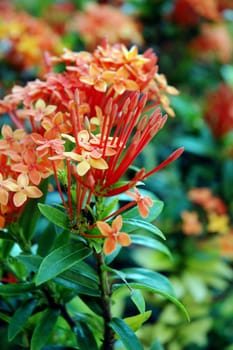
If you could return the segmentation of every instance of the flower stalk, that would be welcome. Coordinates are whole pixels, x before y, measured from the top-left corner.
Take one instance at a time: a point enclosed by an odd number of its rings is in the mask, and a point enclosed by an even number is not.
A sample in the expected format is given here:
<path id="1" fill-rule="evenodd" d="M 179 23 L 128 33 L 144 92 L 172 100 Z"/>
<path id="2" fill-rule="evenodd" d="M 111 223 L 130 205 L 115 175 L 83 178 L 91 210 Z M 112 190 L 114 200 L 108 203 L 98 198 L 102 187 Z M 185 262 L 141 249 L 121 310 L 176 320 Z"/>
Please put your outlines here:
<path id="1" fill-rule="evenodd" d="M 103 313 L 104 325 L 104 335 L 103 339 L 102 348 L 101 350 L 112 350 L 115 348 L 113 347 L 114 343 L 113 332 L 109 324 L 110 323 L 112 318 L 111 311 L 111 289 L 108 281 L 108 277 L 107 272 L 105 268 L 105 265 L 103 253 L 99 253 L 95 253 L 95 255 L 97 266 L 97 270 L 99 278 L 101 294 L 101 301 Z"/>

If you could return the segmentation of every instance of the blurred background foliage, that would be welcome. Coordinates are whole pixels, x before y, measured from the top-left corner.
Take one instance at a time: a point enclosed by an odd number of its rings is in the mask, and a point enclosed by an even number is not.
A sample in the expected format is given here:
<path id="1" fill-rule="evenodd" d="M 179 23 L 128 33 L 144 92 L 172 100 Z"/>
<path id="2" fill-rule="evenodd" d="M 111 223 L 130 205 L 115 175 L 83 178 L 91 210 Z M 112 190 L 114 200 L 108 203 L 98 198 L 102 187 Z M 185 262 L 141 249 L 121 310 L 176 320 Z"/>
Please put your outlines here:
<path id="1" fill-rule="evenodd" d="M 42 76 L 46 71 L 46 50 L 51 54 L 59 54 L 64 46 L 76 51 L 93 49 L 104 35 L 113 43 L 120 41 L 129 47 L 136 43 L 142 51 L 151 47 L 158 56 L 159 72 L 165 74 L 169 84 L 179 89 L 180 95 L 171 97 L 171 104 L 177 116 L 169 119 L 165 127 L 137 161 L 139 166 L 151 168 L 164 159 L 177 147 L 184 146 L 185 151 L 181 158 L 149 179 L 144 189 L 165 202 L 164 210 L 156 223 L 165 234 L 172 257 L 145 247 L 132 246 L 125 256 L 123 250 L 120 254 L 119 264 L 130 266 L 131 262 L 139 266 L 161 271 L 170 278 L 178 296 L 190 314 L 191 322 L 187 323 L 175 306 L 149 293 L 145 295 L 148 307 L 153 313 L 137 334 L 147 350 L 155 337 L 160 341 L 152 349 L 182 350 L 215 349 L 233 350 L 233 340 L 233 180 L 233 0 L 196 1 L 192 0 L 156 0 L 94 1 L 16 0 L 11 2 L 0 2 L 0 60 L 1 98 L 16 84 L 23 85 L 29 80 Z M 132 306 L 125 295 L 115 305 L 116 312 L 127 317 Z M 8 250 L 4 243 L 0 243 L 0 258 L 2 262 Z M 65 336 L 66 330 L 61 326 L 61 334 L 57 334 L 58 340 Z"/>

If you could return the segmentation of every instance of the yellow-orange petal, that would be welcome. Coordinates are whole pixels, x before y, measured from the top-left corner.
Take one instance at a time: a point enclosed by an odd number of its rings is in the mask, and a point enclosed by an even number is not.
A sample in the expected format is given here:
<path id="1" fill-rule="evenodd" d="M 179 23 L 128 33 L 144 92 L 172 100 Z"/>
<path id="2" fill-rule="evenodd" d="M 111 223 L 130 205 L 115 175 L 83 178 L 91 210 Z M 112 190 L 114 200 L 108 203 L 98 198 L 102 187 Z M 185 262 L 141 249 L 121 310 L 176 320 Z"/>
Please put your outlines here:
<path id="1" fill-rule="evenodd" d="M 105 254 L 108 255 L 112 253 L 116 248 L 116 241 L 113 237 L 109 237 L 105 240 L 103 248 Z"/>
<path id="2" fill-rule="evenodd" d="M 110 225 L 105 222 L 101 221 L 97 221 L 96 224 L 101 233 L 105 236 L 110 236 L 112 233 L 112 229 Z"/>
<path id="3" fill-rule="evenodd" d="M 28 185 L 29 183 L 29 179 L 27 175 L 23 173 L 19 175 L 17 179 L 17 182 L 20 187 L 24 187 Z"/>
<path id="4" fill-rule="evenodd" d="M 99 159 L 95 159 L 91 158 L 90 160 L 90 164 L 93 168 L 103 170 L 108 169 L 108 165 L 105 160 L 101 158 Z"/>
<path id="5" fill-rule="evenodd" d="M 83 176 L 88 172 L 91 167 L 89 163 L 90 162 L 88 162 L 85 160 L 81 161 L 77 166 L 76 169 L 79 176 Z"/>
<path id="6" fill-rule="evenodd" d="M 141 217 L 146 218 L 149 214 L 149 209 L 147 205 L 142 201 L 139 201 L 138 204 L 138 209 L 141 216 Z"/>
<path id="7" fill-rule="evenodd" d="M 24 204 L 27 199 L 27 197 L 25 193 L 21 192 L 16 192 L 13 197 L 13 202 L 16 207 L 19 207 Z"/>
<path id="8" fill-rule="evenodd" d="M 3 188 L 0 187 L 0 203 L 3 205 L 7 205 L 8 201 L 9 195 L 8 191 Z"/>
<path id="9" fill-rule="evenodd" d="M 129 246 L 131 244 L 131 240 L 130 236 L 126 233 L 121 232 L 117 237 L 117 240 L 120 245 L 125 246 Z"/>
<path id="10" fill-rule="evenodd" d="M 112 224 L 112 228 L 115 232 L 119 232 L 122 226 L 122 217 L 123 216 L 119 215 L 113 220 Z"/>
<path id="11" fill-rule="evenodd" d="M 24 193 L 28 196 L 26 197 L 33 198 L 38 198 L 42 196 L 43 194 L 41 190 L 35 186 L 29 186 L 27 187 L 26 187 L 24 191 L 26 192 Z"/>

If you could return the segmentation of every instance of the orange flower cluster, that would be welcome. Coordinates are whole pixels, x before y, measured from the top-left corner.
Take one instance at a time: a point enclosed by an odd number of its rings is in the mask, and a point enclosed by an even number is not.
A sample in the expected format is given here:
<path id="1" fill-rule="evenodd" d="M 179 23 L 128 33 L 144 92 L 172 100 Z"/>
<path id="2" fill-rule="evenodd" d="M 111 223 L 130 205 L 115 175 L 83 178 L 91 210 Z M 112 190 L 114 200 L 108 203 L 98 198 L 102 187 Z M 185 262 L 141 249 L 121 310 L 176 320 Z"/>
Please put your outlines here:
<path id="1" fill-rule="evenodd" d="M 1 169 L 0 174 L 1 228 L 20 214 L 20 212 L 28 198 L 37 198 L 42 195 L 38 187 L 42 180 L 53 174 L 65 209 L 70 219 L 71 229 L 73 227 L 87 237 L 90 223 L 83 216 L 83 211 L 88 210 L 94 197 L 113 196 L 135 188 L 135 194 L 129 193 L 133 199 L 129 206 L 137 204 L 143 217 L 147 217 L 152 201 L 147 197 L 142 197 L 135 187 L 139 183 L 175 159 L 183 152 L 183 148 L 178 149 L 159 165 L 147 172 L 143 168 L 136 172 L 132 179 L 123 183 L 119 181 L 144 148 L 164 125 L 167 117 L 162 115 L 160 109 L 155 107 L 163 96 L 154 78 L 157 74 L 156 56 L 150 51 L 142 55 L 138 55 L 136 46 L 129 51 L 122 45 L 111 46 L 106 43 L 96 49 L 94 56 L 86 52 L 75 53 L 67 51 L 60 57 L 53 58 L 52 62 L 62 62 L 66 64 L 66 69 L 60 73 L 49 72 L 44 81 L 38 79 L 29 83 L 24 87 L 15 86 L 10 94 L 0 101 L 0 113 L 8 113 L 18 130 L 13 131 L 9 125 L 3 125 L 0 143 Z M 121 219 L 116 219 L 113 224 L 114 241 L 125 245 L 130 241 L 119 233 Z M 146 108 L 148 96 L 153 96 L 158 89 L 156 104 Z M 100 223 L 99 226 L 103 237 L 111 236 L 110 229 Z M 105 245 L 107 253 L 113 250 L 113 240 L 110 239 Z M 158 75 L 158 81 L 166 79 Z M 170 89 L 166 84 L 165 88 Z"/>
<path id="2" fill-rule="evenodd" d="M 191 41 L 190 46 L 191 51 L 193 52 L 195 56 L 199 58 L 207 61 L 213 58 L 218 59 L 221 63 L 225 64 L 230 62 L 233 56 L 233 44 L 231 36 L 225 24 L 223 23 L 216 24 L 204 23 L 201 27 L 201 34 L 197 37 Z"/>
<path id="3" fill-rule="evenodd" d="M 230 230 L 230 221 L 229 217 L 227 213 L 227 208 L 225 204 L 222 199 L 218 197 L 213 195 L 210 189 L 206 188 L 195 188 L 189 191 L 188 196 L 191 201 L 201 207 L 204 211 L 204 215 L 200 221 L 200 217 L 196 211 L 185 211 L 181 213 L 182 221 L 183 219 L 182 228 L 183 232 L 188 235 L 199 235 L 204 232 L 206 228 L 207 232 L 214 233 L 227 234 Z"/>
<path id="4" fill-rule="evenodd" d="M 123 44 L 110 45 L 105 39 L 101 44 L 95 49 L 93 53 L 81 52 L 75 53 L 69 50 L 65 49 L 61 56 L 52 58 L 53 63 L 64 63 L 67 71 L 72 74 L 74 79 L 79 79 L 81 82 L 94 87 L 98 91 L 105 92 L 110 88 L 116 93 L 120 95 L 127 91 L 138 91 L 148 94 L 148 100 L 154 101 L 155 104 L 161 104 L 166 112 L 171 116 L 174 116 L 174 112 L 170 106 L 168 94 L 177 95 L 178 93 L 177 89 L 172 86 L 168 85 L 166 78 L 163 74 L 158 74 L 158 59 L 155 53 L 150 49 L 139 55 L 137 46 L 132 46 L 129 51 Z"/>
<path id="5" fill-rule="evenodd" d="M 207 107 L 205 113 L 205 120 L 211 130 L 213 134 L 216 138 L 220 138 L 229 132 L 233 130 L 233 89 L 227 85 L 222 83 L 218 86 L 216 90 L 209 92 L 206 99 L 206 103 Z"/>
<path id="6" fill-rule="evenodd" d="M 226 9 L 233 9 L 233 5 L 231 0 L 204 0 L 206 1 L 198 0 L 176 0 L 174 6 L 172 16 L 173 20 L 182 25 L 194 25 L 198 23 L 201 17 L 205 18 L 205 19 L 213 21 L 219 21 L 222 17 L 222 12 Z"/>
<path id="7" fill-rule="evenodd" d="M 59 38 L 47 24 L 43 20 L 35 18 L 25 12 L 19 11 L 11 6 L 8 3 L 4 2 L 0 4 L 0 33 L 1 47 L 2 47 L 0 59 L 5 60 L 14 66 L 18 69 L 30 69 L 38 66 L 40 70 L 45 70 L 44 55 L 45 52 L 49 52 L 53 54 L 58 54 L 61 50 L 61 42 Z"/>
<path id="8" fill-rule="evenodd" d="M 143 38 L 141 32 L 141 26 L 131 17 L 125 14 L 116 7 L 106 4 L 88 3 L 83 11 L 76 12 L 72 17 L 67 24 L 66 29 L 69 32 L 77 32 L 84 42 L 88 50 L 93 50 L 101 41 L 106 36 L 110 44 L 113 44 L 118 42 L 127 45 L 131 44 L 142 45 L 143 43 Z"/>

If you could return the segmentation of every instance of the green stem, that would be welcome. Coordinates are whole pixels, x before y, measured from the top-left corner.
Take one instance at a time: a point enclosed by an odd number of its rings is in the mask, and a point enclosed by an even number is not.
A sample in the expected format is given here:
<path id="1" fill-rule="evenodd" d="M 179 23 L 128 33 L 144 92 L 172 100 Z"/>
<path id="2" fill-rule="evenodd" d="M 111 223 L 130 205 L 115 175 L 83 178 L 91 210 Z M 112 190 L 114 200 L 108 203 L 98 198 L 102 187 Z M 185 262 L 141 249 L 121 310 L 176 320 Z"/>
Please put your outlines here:
<path id="1" fill-rule="evenodd" d="M 103 255 L 102 253 L 96 253 L 95 255 L 97 263 L 97 270 L 99 277 L 101 292 L 101 301 L 103 313 L 104 323 L 104 337 L 102 346 L 101 350 L 113 350 L 114 348 L 114 343 L 113 332 L 109 324 L 110 323 L 112 319 L 111 310 L 111 292 L 107 276 L 107 272 L 104 268 L 105 264 L 104 260 Z"/>

